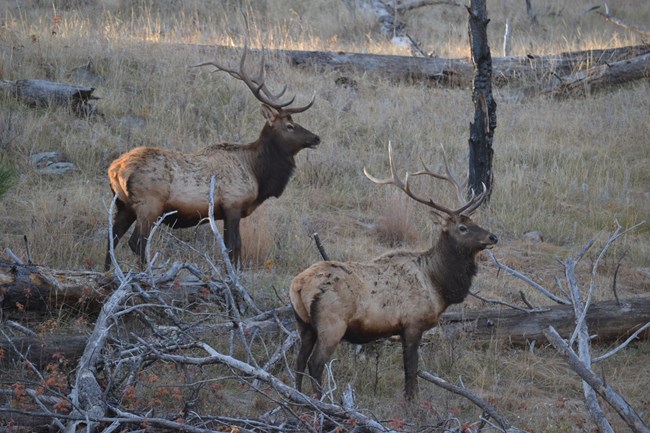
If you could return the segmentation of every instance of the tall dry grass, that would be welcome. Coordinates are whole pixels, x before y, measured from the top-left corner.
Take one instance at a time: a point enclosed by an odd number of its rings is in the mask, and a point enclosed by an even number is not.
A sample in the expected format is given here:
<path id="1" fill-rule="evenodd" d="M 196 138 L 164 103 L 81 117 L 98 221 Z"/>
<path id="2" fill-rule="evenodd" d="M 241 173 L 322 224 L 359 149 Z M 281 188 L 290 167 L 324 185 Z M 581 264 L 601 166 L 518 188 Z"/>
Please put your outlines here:
<path id="1" fill-rule="evenodd" d="M 55 267 L 99 269 L 103 258 L 111 197 L 105 172 L 110 161 L 133 146 L 150 145 L 193 151 L 216 141 L 251 142 L 263 126 L 258 103 L 240 83 L 226 75 L 187 67 L 211 59 L 186 43 L 241 45 L 240 1 L 54 1 L 0 2 L 0 71 L 4 79 L 34 78 L 93 85 L 103 117 L 81 120 L 56 107 L 34 109 L 6 96 L 0 96 L 0 162 L 12 166 L 16 174 L 12 188 L 0 199 L 0 244 L 23 256 L 23 235 L 29 240 L 34 262 Z M 406 201 L 393 191 L 372 184 L 361 174 L 364 166 L 377 176 L 388 175 L 386 148 L 391 139 L 400 170 L 417 169 L 420 158 L 440 168 L 442 143 L 457 174 L 466 171 L 468 125 L 473 113 L 470 89 L 443 89 L 419 83 L 396 83 L 368 75 L 355 76 L 356 89 L 336 86 L 337 72 L 304 72 L 273 59 L 268 80 L 276 89 L 286 82 L 301 102 L 316 92 L 315 106 L 295 119 L 323 137 L 320 147 L 299 153 L 296 173 L 282 197 L 270 200 L 243 224 L 245 280 L 266 304 L 286 302 L 286 288 L 293 275 L 320 258 L 310 236 L 317 231 L 332 259 L 365 261 L 395 246 L 427 247 L 438 231 L 424 208 Z M 513 99 L 508 89 L 496 89 L 498 126 L 495 137 L 495 188 L 490 204 L 476 218 L 502 238 L 494 253 L 552 286 L 561 269 L 556 262 L 617 222 L 629 226 L 650 216 L 650 183 L 648 150 L 650 82 L 646 81 L 572 100 Z M 476 387 L 536 431 L 581 431 L 577 418 L 584 415 L 576 382 L 550 351 L 530 353 L 502 346 L 476 347 L 469 341 L 442 341 L 423 346 L 422 367 L 452 378 L 462 375 L 467 386 Z M 371 14 L 349 2 L 276 0 L 257 0 L 248 2 L 253 46 L 406 54 L 379 37 Z M 522 1 L 489 2 L 489 35 L 494 54 L 498 54 L 506 18 L 513 24 L 512 46 L 514 55 L 639 44 L 643 39 L 586 12 L 592 2 L 533 1 L 540 25 L 531 25 Z M 400 415 L 394 404 L 402 386 L 401 360 L 398 347 L 381 343 L 367 354 L 357 356 L 349 345 L 338 350 L 337 380 L 354 382 L 363 404 L 387 418 Z M 445 57 L 468 56 L 466 13 L 461 7 L 437 6 L 408 13 L 402 18 L 426 51 Z M 152 244 L 163 260 L 197 260 L 220 256 L 208 227 L 175 231 L 162 230 Z M 642 273 L 650 266 L 650 229 L 646 225 L 625 238 L 612 252 L 612 261 L 623 257 L 631 278 L 618 281 L 622 291 L 631 295 L 648 289 Z M 616 364 L 607 364 L 608 380 L 618 380 L 634 401 L 642 405 L 647 380 L 627 381 L 647 369 L 648 347 L 639 345 Z M 29 162 L 31 154 L 61 149 L 79 169 L 63 177 L 41 176 Z M 474 288 L 509 301 L 517 298 L 521 285 L 498 274 L 486 264 Z M 635 0 L 612 6 L 611 13 L 637 24 L 650 22 L 650 2 Z M 438 413 L 474 410 L 459 400 L 426 386 L 424 394 Z M 418 189 L 452 205 L 453 193 L 441 183 L 422 182 Z M 532 246 L 520 239 L 527 230 L 541 231 L 546 243 Z M 132 253 L 121 243 L 116 254 L 125 267 L 136 266 Z M 608 297 L 612 274 L 607 272 L 597 298 Z M 475 308 L 479 302 L 470 298 L 464 308 Z M 237 62 L 235 54 L 221 62 Z"/>

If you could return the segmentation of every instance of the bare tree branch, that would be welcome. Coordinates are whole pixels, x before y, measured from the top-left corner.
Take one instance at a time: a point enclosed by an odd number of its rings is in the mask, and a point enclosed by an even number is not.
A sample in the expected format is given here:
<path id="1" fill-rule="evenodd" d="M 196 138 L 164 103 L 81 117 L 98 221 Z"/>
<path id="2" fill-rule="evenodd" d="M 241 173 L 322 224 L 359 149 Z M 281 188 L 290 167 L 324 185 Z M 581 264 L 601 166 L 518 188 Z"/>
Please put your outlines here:
<path id="1" fill-rule="evenodd" d="M 425 371 L 419 371 L 418 376 L 442 388 L 466 398 L 483 410 L 498 423 L 503 432 L 512 433 L 525 433 L 525 431 L 512 426 L 511 422 L 497 411 L 494 407 L 481 398 L 465 388 L 454 385 L 437 376 Z"/>
<path id="2" fill-rule="evenodd" d="M 646 36 L 650 36 L 650 30 L 636 25 L 630 24 L 618 18 L 611 15 L 607 6 L 605 6 L 605 12 L 597 11 L 595 12 L 599 15 L 602 16 L 605 20 L 610 22 L 621 27 L 631 31 Z"/>
<path id="3" fill-rule="evenodd" d="M 554 347 L 576 373 L 586 382 L 591 386 L 593 390 L 612 406 L 621 417 L 635 433 L 650 433 L 650 430 L 636 412 L 622 396 L 584 364 L 556 331 L 553 327 L 550 327 L 544 332 L 548 339 Z"/>

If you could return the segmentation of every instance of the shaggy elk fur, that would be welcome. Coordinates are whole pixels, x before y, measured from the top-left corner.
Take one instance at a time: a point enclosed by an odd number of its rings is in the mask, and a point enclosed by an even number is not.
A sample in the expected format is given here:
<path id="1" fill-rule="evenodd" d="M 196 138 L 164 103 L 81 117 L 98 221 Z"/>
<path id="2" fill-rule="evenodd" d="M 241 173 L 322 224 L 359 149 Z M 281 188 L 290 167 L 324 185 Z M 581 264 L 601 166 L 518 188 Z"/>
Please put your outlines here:
<path id="1" fill-rule="evenodd" d="M 292 114 L 306 111 L 314 103 L 314 97 L 306 106 L 289 108 L 295 97 L 286 102 L 279 101 L 286 89 L 274 96 L 264 84 L 264 56 L 259 75 L 251 79 L 245 71 L 245 61 L 248 48 L 245 44 L 238 72 L 210 62 L 196 66 L 211 65 L 244 82 L 262 104 L 262 113 L 266 122 L 257 140 L 249 144 L 224 143 L 211 145 L 196 153 L 183 153 L 173 150 L 150 147 L 138 147 L 122 155 L 111 164 L 108 170 L 111 189 L 117 196 L 116 213 L 113 224 L 113 242 L 115 246 L 135 221 L 136 225 L 128 244 L 144 264 L 147 239 L 156 220 L 166 212 L 177 211 L 164 220 L 165 224 L 178 228 L 190 227 L 206 221 L 209 204 L 209 188 L 211 177 L 216 176 L 215 205 L 215 219 L 224 219 L 224 241 L 234 265 L 238 264 L 241 254 L 240 219 L 248 216 L 269 197 L 280 197 L 295 169 L 295 156 L 300 150 L 317 146 L 320 142 L 319 136 L 305 129 L 293 121 Z M 110 238 L 104 268 L 110 269 Z"/>
<path id="2" fill-rule="evenodd" d="M 478 226 L 469 216 L 484 200 L 487 191 L 464 202 L 462 188 L 451 175 L 445 158 L 446 175 L 435 174 L 427 168 L 411 175 L 428 175 L 452 182 L 463 205 L 456 209 L 449 209 L 428 199 L 418 198 L 410 189 L 408 172 L 404 182 L 398 178 L 389 143 L 389 159 L 392 178 L 383 180 L 377 179 L 364 172 L 369 179 L 378 184 L 391 184 L 397 186 L 411 198 L 432 208 L 444 221 L 439 237 L 431 248 L 424 252 L 404 251 L 392 251 L 366 263 L 327 261 L 316 263 L 294 278 L 290 287 L 290 297 L 302 343 L 297 358 L 297 388 L 301 389 L 303 373 L 308 363 L 313 389 L 319 396 L 324 365 L 329 360 L 340 341 L 345 340 L 355 344 L 367 343 L 380 338 L 399 335 L 402 341 L 405 378 L 405 395 L 408 401 L 415 397 L 417 385 L 418 348 L 423 332 L 435 326 L 447 306 L 462 302 L 468 294 L 473 278 L 477 271 L 476 254 L 497 243 L 497 236 Z"/>

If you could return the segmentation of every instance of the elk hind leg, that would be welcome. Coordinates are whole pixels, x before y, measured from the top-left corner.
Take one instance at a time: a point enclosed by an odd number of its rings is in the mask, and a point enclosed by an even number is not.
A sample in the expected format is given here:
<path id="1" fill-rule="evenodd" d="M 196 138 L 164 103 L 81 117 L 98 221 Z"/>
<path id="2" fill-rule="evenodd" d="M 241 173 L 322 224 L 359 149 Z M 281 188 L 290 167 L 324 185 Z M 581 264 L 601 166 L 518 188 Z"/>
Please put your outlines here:
<path id="1" fill-rule="evenodd" d="M 115 248 L 122 237 L 125 234 L 136 219 L 136 215 L 131 208 L 126 206 L 123 202 L 117 199 L 116 202 L 117 211 L 115 215 L 112 227 L 113 238 L 112 240 L 113 248 Z M 109 235 L 105 260 L 104 269 L 106 271 L 110 270 L 111 262 L 110 250 L 111 248 L 111 240 Z"/>
<path id="2" fill-rule="evenodd" d="M 149 206 L 143 206 L 136 211 L 137 215 L 137 220 L 135 228 L 129 240 L 129 245 L 139 258 L 140 262 L 140 266 L 142 269 L 147 261 L 146 253 L 147 244 L 150 233 L 155 221 L 162 215 L 162 207 L 155 204 L 149 204 Z"/>
<path id="3" fill-rule="evenodd" d="M 296 362 L 296 388 L 298 391 L 302 391 L 302 382 L 308 359 L 312 353 L 316 342 L 317 334 L 310 324 L 304 323 L 298 316 L 296 319 L 297 327 L 299 332 L 301 343 Z"/>
<path id="4" fill-rule="evenodd" d="M 345 333 L 346 329 L 346 325 L 344 321 L 340 320 L 335 320 L 329 316 L 326 329 L 322 329 L 317 325 L 318 334 L 314 348 L 308 362 L 310 375 L 313 380 L 313 388 L 315 393 L 319 398 L 322 394 L 322 377 L 325 365 L 331 358 L 335 350 Z"/>

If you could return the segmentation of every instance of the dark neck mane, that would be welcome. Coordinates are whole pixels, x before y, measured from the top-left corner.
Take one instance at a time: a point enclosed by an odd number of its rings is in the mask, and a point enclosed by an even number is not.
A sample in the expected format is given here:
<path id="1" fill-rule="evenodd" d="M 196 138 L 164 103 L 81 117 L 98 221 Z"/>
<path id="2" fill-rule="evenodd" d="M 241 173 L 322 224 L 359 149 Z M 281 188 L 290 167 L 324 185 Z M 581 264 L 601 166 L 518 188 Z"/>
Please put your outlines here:
<path id="1" fill-rule="evenodd" d="M 477 272 L 477 266 L 475 262 L 475 253 L 458 250 L 449 237 L 448 233 L 443 231 L 433 248 L 427 252 L 428 261 L 427 268 L 429 276 L 434 286 L 442 296 L 447 305 L 455 304 L 463 302 L 469 292 L 473 278 Z"/>
<path id="2" fill-rule="evenodd" d="M 259 147 L 258 151 L 253 155 L 252 168 L 258 181 L 259 189 L 257 202 L 261 203 L 270 197 L 278 197 L 282 194 L 296 167 L 293 155 L 284 151 L 274 142 L 272 138 L 264 137 L 264 130 L 258 143 Z"/>

